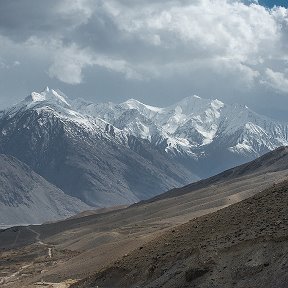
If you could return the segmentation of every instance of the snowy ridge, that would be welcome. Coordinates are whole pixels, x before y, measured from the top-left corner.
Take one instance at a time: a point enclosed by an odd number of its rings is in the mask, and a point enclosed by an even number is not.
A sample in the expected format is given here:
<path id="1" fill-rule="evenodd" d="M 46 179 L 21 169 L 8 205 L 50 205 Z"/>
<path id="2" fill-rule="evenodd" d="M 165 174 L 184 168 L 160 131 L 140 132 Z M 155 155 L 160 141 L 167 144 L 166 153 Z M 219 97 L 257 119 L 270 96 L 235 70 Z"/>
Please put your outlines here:
<path id="1" fill-rule="evenodd" d="M 53 104 L 62 106 L 66 107 L 70 107 L 70 106 L 67 101 L 67 97 L 65 94 L 58 90 L 58 91 L 51 89 L 47 86 L 41 93 L 33 92 L 23 101 L 28 103 L 27 104 L 27 105 L 33 106 L 33 104 L 37 102 L 41 102 L 46 101 Z"/>
<path id="2" fill-rule="evenodd" d="M 110 102 L 104 103 L 94 103 L 81 99 L 71 100 L 60 91 L 47 88 L 40 93 L 34 92 L 19 104 L 2 113 L 2 118 L 12 119 L 14 114 L 20 111 L 32 110 L 40 115 L 47 115 L 40 118 L 36 121 L 50 121 L 56 117 L 70 134 L 76 136 L 86 133 L 93 135 L 99 139 L 106 139 L 116 144 L 130 146 L 129 137 L 132 136 L 149 142 L 151 146 L 173 158 L 180 158 L 189 169 L 200 169 L 203 178 L 216 172 L 255 158 L 280 146 L 288 146 L 288 124 L 279 122 L 257 114 L 244 105 L 228 105 L 217 99 L 204 99 L 194 95 L 187 97 L 176 103 L 167 107 L 156 107 L 144 104 L 137 100 L 131 99 L 119 104 Z M 205 167 L 215 160 L 216 155 L 220 157 L 221 163 L 214 163 L 214 169 Z M 6 126 L 2 131 L 2 135 L 9 133 Z"/>
<path id="3" fill-rule="evenodd" d="M 171 106 L 162 108 L 149 106 L 133 99 L 128 100 L 120 104 L 106 103 L 83 105 L 78 109 L 82 113 L 105 119 L 116 127 L 138 137 L 149 140 L 154 145 L 166 143 L 164 150 L 168 153 L 193 155 L 194 158 L 198 158 L 205 154 L 205 150 L 214 145 L 222 145 L 222 148 L 238 154 L 249 155 L 256 157 L 268 151 L 284 145 L 288 145 L 287 136 L 288 125 L 257 114 L 251 110 L 246 106 L 236 104 L 234 105 L 228 105 L 218 100 L 203 99 L 195 95 L 186 98 Z"/>
<path id="4" fill-rule="evenodd" d="M 106 121 L 101 119 L 100 118 L 82 114 L 73 109 L 69 103 L 70 101 L 65 94 L 58 90 L 49 89 L 47 86 L 41 93 L 33 92 L 18 104 L 5 111 L 2 112 L 2 118 L 12 119 L 19 112 L 23 113 L 30 110 L 36 112 L 39 116 L 37 120 L 39 126 L 44 126 L 55 118 L 57 118 L 64 126 L 67 132 L 75 135 L 75 131 L 78 131 L 80 134 L 84 132 L 90 133 L 92 135 L 98 135 L 102 137 L 109 137 L 110 132 L 113 130 L 113 136 L 119 143 L 123 143 L 123 141 L 127 141 L 127 135 L 121 130 L 115 127 L 111 128 L 112 125 Z M 79 104 L 82 103 L 86 108 L 89 102 L 82 102 L 81 100 L 77 100 Z M 2 131 L 2 135 L 6 135 L 10 132 L 6 128 Z M 22 127 L 28 129 L 29 128 L 28 124 Z M 71 125 L 73 125 L 73 129 L 71 129 Z"/>

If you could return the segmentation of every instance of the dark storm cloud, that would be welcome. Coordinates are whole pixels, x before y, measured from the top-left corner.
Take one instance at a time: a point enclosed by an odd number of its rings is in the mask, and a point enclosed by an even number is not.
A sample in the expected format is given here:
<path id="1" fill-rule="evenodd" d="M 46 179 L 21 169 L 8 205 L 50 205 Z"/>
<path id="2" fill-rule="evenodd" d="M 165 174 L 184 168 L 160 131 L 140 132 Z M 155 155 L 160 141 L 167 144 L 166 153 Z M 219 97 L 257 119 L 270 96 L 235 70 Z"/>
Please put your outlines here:
<path id="1" fill-rule="evenodd" d="M 288 14 L 285 8 L 276 7 L 270 10 L 256 4 L 257 1 L 246 1 L 246 5 L 237 0 L 207 0 L 189 1 L 173 0 L 169 1 L 119 0 L 94 1 L 90 0 L 53 0 L 49 1 L 29 0 L 24 1 L 2 0 L 0 4 L 0 73 L 2 93 L 0 104 L 5 105 L 17 100 L 32 90 L 38 90 L 47 85 L 59 88 L 73 97 L 81 96 L 96 101 L 110 100 L 118 102 L 131 97 L 137 98 L 150 104 L 166 105 L 192 94 L 198 94 L 203 97 L 218 98 L 228 102 L 238 102 L 246 104 L 259 111 L 268 114 L 266 106 L 273 107 L 270 114 L 276 117 L 277 105 L 288 104 L 287 36 Z"/>
<path id="2" fill-rule="evenodd" d="M 67 23 L 58 17 L 53 11 L 57 0 L 45 1 L 26 0 L 24 1 L 6 0 L 2 0 L 0 3 L 0 30 L 1 34 L 11 37 L 14 41 L 22 41 L 31 36 L 32 35 L 47 35 L 58 33 L 57 30 Z"/>

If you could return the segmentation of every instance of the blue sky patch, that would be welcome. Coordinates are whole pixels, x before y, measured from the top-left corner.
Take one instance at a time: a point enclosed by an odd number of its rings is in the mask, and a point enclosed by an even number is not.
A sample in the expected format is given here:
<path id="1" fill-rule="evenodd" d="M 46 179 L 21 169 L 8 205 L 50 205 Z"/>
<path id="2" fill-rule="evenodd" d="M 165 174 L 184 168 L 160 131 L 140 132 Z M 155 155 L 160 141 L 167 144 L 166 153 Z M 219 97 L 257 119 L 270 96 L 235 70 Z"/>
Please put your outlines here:
<path id="1" fill-rule="evenodd" d="M 271 8 L 275 6 L 280 6 L 288 8 L 288 1 L 286 0 L 259 0 L 259 4 L 267 7 Z"/>

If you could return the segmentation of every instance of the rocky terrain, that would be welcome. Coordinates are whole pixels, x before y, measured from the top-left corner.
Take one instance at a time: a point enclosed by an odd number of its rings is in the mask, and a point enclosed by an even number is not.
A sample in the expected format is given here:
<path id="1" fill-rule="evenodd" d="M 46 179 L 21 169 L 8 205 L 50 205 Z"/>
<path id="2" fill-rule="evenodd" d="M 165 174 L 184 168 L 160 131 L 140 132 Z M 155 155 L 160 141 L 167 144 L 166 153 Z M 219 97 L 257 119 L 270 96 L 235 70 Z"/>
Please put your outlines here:
<path id="1" fill-rule="evenodd" d="M 244 200 L 272 186 L 284 181 L 288 178 L 287 161 L 288 149 L 283 147 L 247 164 L 246 171 L 240 166 L 215 176 L 210 179 L 193 184 L 188 192 L 188 186 L 178 190 L 179 196 L 173 190 L 167 193 L 161 198 L 137 204 L 123 209 L 103 211 L 104 213 L 73 218 L 63 221 L 42 225 L 12 228 L 0 231 L 1 271 L 6 271 L 2 273 L 3 287 L 19 287 L 19 283 L 24 287 L 34 287 L 38 282 L 62 284 L 68 280 L 75 281 L 89 277 L 94 281 L 96 278 L 91 276 L 97 271 L 106 271 L 105 267 L 117 267 L 113 263 L 120 259 L 133 259 L 128 255 L 140 255 L 142 250 L 155 245 L 155 254 L 149 250 L 144 250 L 147 257 L 147 263 L 143 260 L 143 268 L 139 263 L 139 271 L 146 271 L 146 265 L 150 266 L 150 254 L 160 259 L 163 255 L 157 247 L 158 243 L 163 243 L 164 236 L 175 235 L 179 236 L 168 248 L 180 252 L 180 260 L 189 254 L 190 232 L 193 233 L 196 247 L 202 240 L 207 247 L 216 241 L 218 236 L 230 245 L 229 239 L 235 238 L 237 243 L 238 224 L 231 225 L 240 221 L 241 217 L 246 219 L 241 233 L 246 237 L 244 229 L 246 224 L 256 218 L 257 212 L 261 216 L 262 203 L 257 211 L 256 199 L 249 210 L 241 208 L 243 214 L 234 217 L 230 211 L 221 221 L 220 214 L 209 214 L 221 209 L 219 213 L 228 210 L 222 209 L 233 204 Z M 213 223 L 198 230 L 193 229 L 189 226 L 178 226 L 204 215 L 208 218 L 199 218 L 197 223 Z M 153 278 L 138 279 L 135 284 L 144 281 L 147 285 L 152 283 Z M 108 287 L 114 286 L 102 275 L 99 279 Z M 127 283 L 123 280 L 125 285 L 132 279 L 129 270 L 123 270 L 128 276 Z M 282 213 L 282 207 L 287 201 L 283 198 L 278 210 Z M 186 230 L 180 227 L 188 227 L 186 233 L 188 238 L 183 237 L 182 232 Z M 184 253 L 177 245 L 178 240 L 183 244 Z M 165 270 L 160 261 L 157 268 Z M 246 230 L 253 236 L 253 225 L 250 230 Z M 271 217 L 277 208 L 271 208 Z M 219 229 L 214 229 L 213 225 L 219 225 Z M 270 207 L 275 202 L 267 203 Z M 225 231 L 227 239 L 222 235 Z M 183 272 L 188 270 L 185 265 Z M 135 258 L 135 264 L 140 262 Z M 262 221 L 266 221 L 267 214 Z M 123 276 L 121 270 L 118 275 Z M 167 259 L 167 265 L 171 259 Z M 49 251 L 52 253 L 50 258 Z M 171 267 L 167 266 L 168 271 Z"/>
<path id="2" fill-rule="evenodd" d="M 267 189 L 253 197 L 242 201 L 214 213 L 203 216 L 173 229 L 134 251 L 125 257 L 99 272 L 95 275 L 69 287 L 73 288 L 104 287 L 111 288 L 122 287 L 149 287 L 154 288 L 159 287 L 202 287 L 254 287 L 287 288 L 288 279 L 288 180 Z"/>

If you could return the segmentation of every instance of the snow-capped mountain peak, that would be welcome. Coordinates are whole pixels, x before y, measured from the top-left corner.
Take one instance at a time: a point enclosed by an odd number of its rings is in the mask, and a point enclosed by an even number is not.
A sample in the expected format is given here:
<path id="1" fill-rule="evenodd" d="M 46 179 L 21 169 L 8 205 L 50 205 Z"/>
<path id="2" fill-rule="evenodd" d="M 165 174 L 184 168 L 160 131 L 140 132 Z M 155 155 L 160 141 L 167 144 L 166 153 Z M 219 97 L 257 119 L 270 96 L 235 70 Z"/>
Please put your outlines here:
<path id="1" fill-rule="evenodd" d="M 66 108 L 70 107 L 67 96 L 59 90 L 50 89 L 48 86 L 40 93 L 36 92 L 32 92 L 28 97 L 26 97 L 24 101 L 29 105 L 29 104 L 33 105 L 39 102 L 45 102 L 43 101 L 50 103 L 50 104 L 59 105 Z"/>
<path id="2" fill-rule="evenodd" d="M 206 155 L 208 150 L 222 149 L 245 155 L 250 155 L 251 159 L 260 155 L 279 146 L 288 144 L 288 124 L 275 121 L 264 116 L 259 115 L 244 105 L 235 104 L 235 105 L 226 104 L 217 99 L 210 99 L 202 98 L 196 95 L 191 95 L 170 106 L 164 108 L 149 106 L 134 99 L 130 99 L 120 104 L 107 103 L 95 104 L 91 104 L 87 107 L 82 106 L 81 110 L 88 114 L 104 119 L 118 128 L 124 130 L 128 133 L 140 138 L 147 139 L 153 144 L 162 146 L 167 153 L 195 155 L 193 157 L 198 159 L 202 155 Z"/>
<path id="3" fill-rule="evenodd" d="M 11 123 L 14 121 L 18 122 L 19 119 L 28 117 L 27 122 L 22 124 L 25 129 L 32 129 L 32 126 L 39 125 L 39 127 L 48 127 L 54 125 L 56 121 L 68 134 L 74 136 L 78 133 L 80 135 L 84 133 L 92 133 L 90 134 L 106 137 L 110 137 L 112 134 L 116 141 L 122 141 L 123 135 L 124 133 L 104 120 L 88 115 L 91 113 L 81 113 L 80 110 L 81 106 L 89 107 L 89 102 L 85 101 L 70 100 L 66 95 L 59 90 L 50 89 L 48 86 L 42 92 L 33 92 L 23 100 L 0 114 L 0 122 L 5 119 Z M 6 135 L 12 133 L 14 126 L 9 124 L 9 127 L 2 128 L 2 135 Z M 34 121 L 30 121 L 33 117 Z M 113 133 L 108 132 L 113 131 Z"/>
<path id="4" fill-rule="evenodd" d="M 259 115 L 244 105 L 234 104 L 235 105 L 226 104 L 217 99 L 208 99 L 193 95 L 187 97 L 170 106 L 164 107 L 151 106 L 134 99 L 130 99 L 120 104 L 109 102 L 96 104 L 82 99 L 69 100 L 62 92 L 47 88 L 40 93 L 34 92 L 22 102 L 20 106 L 14 106 L 9 112 L 13 116 L 18 110 L 33 109 L 40 113 L 44 113 L 55 116 L 68 126 L 73 123 L 81 130 L 96 133 L 100 131 L 106 132 L 111 130 L 116 138 L 122 139 L 131 136 L 149 141 L 151 145 L 170 155 L 199 161 L 213 151 L 223 151 L 220 153 L 229 153 L 250 160 L 278 147 L 288 145 L 288 123 L 281 123 L 264 116 Z M 232 164 L 240 164 L 236 162 Z"/>
<path id="5" fill-rule="evenodd" d="M 126 109 L 126 115 L 124 107 L 110 103 L 101 105 L 88 103 L 84 101 L 69 101 L 70 107 L 66 98 L 53 89 L 46 89 L 39 93 L 35 92 L 19 104 L 8 109 L 0 115 L 0 152 L 15 156 L 56 185 L 69 194 L 78 197 L 90 205 L 103 206 L 126 204 L 150 197 L 173 187 L 184 185 L 199 177 L 180 163 L 171 159 L 169 154 L 164 153 L 151 144 L 149 136 L 155 134 L 152 121 L 134 109 Z M 106 121 L 91 113 L 97 111 L 110 119 L 113 112 L 121 117 L 118 122 L 122 119 L 123 128 L 113 126 L 112 121 Z M 139 131 L 139 135 L 133 134 L 135 130 Z M 136 118 L 138 122 L 133 125 Z M 128 125 L 130 120 L 131 126 Z"/>
<path id="6" fill-rule="evenodd" d="M 144 113 L 161 113 L 163 110 L 163 108 L 147 105 L 139 101 L 132 98 L 118 105 L 121 107 L 125 109 L 134 109 L 142 111 Z"/>

